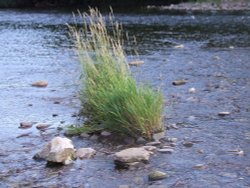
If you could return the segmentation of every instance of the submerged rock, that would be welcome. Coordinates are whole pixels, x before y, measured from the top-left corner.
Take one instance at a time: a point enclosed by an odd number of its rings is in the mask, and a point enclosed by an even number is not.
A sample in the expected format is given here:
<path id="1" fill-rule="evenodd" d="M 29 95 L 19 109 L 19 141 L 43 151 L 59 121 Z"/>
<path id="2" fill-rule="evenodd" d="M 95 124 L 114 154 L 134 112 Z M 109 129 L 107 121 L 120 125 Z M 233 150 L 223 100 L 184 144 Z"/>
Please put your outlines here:
<path id="1" fill-rule="evenodd" d="M 153 181 L 160 180 L 164 179 L 168 177 L 167 173 L 166 173 L 159 171 L 154 171 L 152 172 L 148 175 L 148 177 L 149 181 Z"/>
<path id="2" fill-rule="evenodd" d="M 76 153 L 76 157 L 80 159 L 85 159 L 83 158 L 88 159 L 92 157 L 96 154 L 96 150 L 95 150 L 91 148 L 82 148 L 78 149 Z"/>
<path id="3" fill-rule="evenodd" d="M 46 145 L 44 147 L 41 151 L 34 156 L 35 159 L 43 159 L 49 161 L 47 162 L 58 163 L 69 164 L 75 157 L 75 152 L 74 147 L 71 140 L 67 138 L 57 137 L 55 137 Z"/>
<path id="4" fill-rule="evenodd" d="M 46 81 L 39 81 L 32 83 L 32 86 L 35 87 L 47 87 L 48 86 L 48 82 Z"/>

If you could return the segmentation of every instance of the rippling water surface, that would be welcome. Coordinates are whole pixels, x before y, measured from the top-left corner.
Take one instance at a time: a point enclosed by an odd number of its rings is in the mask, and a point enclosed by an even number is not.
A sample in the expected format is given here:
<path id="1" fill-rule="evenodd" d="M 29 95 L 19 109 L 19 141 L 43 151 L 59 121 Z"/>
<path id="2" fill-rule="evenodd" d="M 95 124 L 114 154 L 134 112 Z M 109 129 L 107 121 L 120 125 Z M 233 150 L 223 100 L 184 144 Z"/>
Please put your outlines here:
<path id="1" fill-rule="evenodd" d="M 32 157 L 53 135 L 60 134 L 55 127 L 78 123 L 77 118 L 71 116 L 79 111 L 80 103 L 78 98 L 79 82 L 79 66 L 72 42 L 69 37 L 66 23 L 73 23 L 73 18 L 70 11 L 0 10 L 0 100 L 0 187 L 117 187 L 122 184 L 126 184 L 132 187 L 150 187 L 161 185 L 168 187 L 250 187 L 250 112 L 250 12 L 211 12 L 207 13 L 163 12 L 115 13 L 116 19 L 123 23 L 124 29 L 131 36 L 135 35 L 137 39 L 137 45 L 132 47 L 139 52 L 140 58 L 146 62 L 140 69 L 133 68 L 139 79 L 152 84 L 155 88 L 160 87 L 164 93 L 166 99 L 165 124 L 177 123 L 178 130 L 168 130 L 167 136 L 179 138 L 173 155 L 157 154 L 153 156 L 151 162 L 144 168 L 128 171 L 115 171 L 111 156 L 101 155 L 92 160 L 78 161 L 71 166 L 54 168 L 45 168 L 45 163 L 33 161 Z M 17 129 L 21 121 L 43 122 L 53 124 L 52 128 L 45 132 L 40 132 L 34 128 L 26 130 Z M 156 169 L 168 172 L 170 177 L 159 182 L 149 183 L 147 179 L 148 171 Z M 77 146 L 93 146 L 98 148 L 106 146 L 98 143 L 72 138 Z M 31 87 L 32 83 L 39 80 L 47 80 L 50 84 L 45 88 L 37 88 Z M 182 86 L 173 86 L 172 81 L 185 78 L 188 82 Z M 192 148 L 186 148 L 181 144 L 186 141 L 196 141 Z M 232 115 L 225 117 L 220 117 L 216 114 L 221 111 L 229 111 Z M 192 169 L 196 164 L 204 164 L 207 168 L 203 170 Z M 245 155 L 236 155 L 229 150 L 243 150 Z M 196 89 L 195 93 L 187 92 L 192 86 Z M 29 136 L 15 138 L 27 132 Z M 127 45 L 127 52 L 131 51 L 131 45 Z M 183 44 L 182 48 L 175 47 Z M 129 55 L 129 59 L 135 58 Z M 53 114 L 59 115 L 53 118 Z"/>

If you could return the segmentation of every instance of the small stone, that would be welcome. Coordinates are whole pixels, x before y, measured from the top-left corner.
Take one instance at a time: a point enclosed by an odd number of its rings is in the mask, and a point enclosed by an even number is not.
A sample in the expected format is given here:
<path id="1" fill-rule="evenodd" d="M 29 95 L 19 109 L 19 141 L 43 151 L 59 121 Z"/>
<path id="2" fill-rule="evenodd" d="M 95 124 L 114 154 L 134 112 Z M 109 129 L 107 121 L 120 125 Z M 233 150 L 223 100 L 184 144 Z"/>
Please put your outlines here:
<path id="1" fill-rule="evenodd" d="M 226 111 L 222 111 L 224 112 L 219 112 L 218 114 L 219 116 L 223 116 L 230 115 L 230 112 Z"/>
<path id="2" fill-rule="evenodd" d="M 123 141 L 125 144 L 132 145 L 135 143 L 135 139 L 131 137 L 126 137 Z"/>
<path id="3" fill-rule="evenodd" d="M 169 176 L 165 173 L 160 171 L 152 171 L 154 172 L 150 172 L 150 174 L 148 176 L 149 181 L 155 181 L 164 179 L 168 177 Z"/>
<path id="4" fill-rule="evenodd" d="M 130 188 L 130 186 L 128 185 L 119 185 L 119 187 L 117 188 Z"/>
<path id="5" fill-rule="evenodd" d="M 145 63 L 143 62 L 145 61 L 133 61 L 128 64 L 131 66 L 137 66 L 137 67 Z"/>
<path id="6" fill-rule="evenodd" d="M 52 114 L 52 117 L 57 117 L 59 115 L 57 114 Z"/>
<path id="7" fill-rule="evenodd" d="M 191 88 L 187 91 L 190 93 L 195 93 L 196 91 L 196 89 L 192 87 L 193 88 Z"/>
<path id="8" fill-rule="evenodd" d="M 38 130 L 43 130 L 49 127 L 51 125 L 44 123 L 40 123 L 42 124 L 37 124 L 36 127 Z"/>
<path id="9" fill-rule="evenodd" d="M 192 142 L 185 142 L 182 144 L 186 147 L 191 147 L 195 144 Z"/>
<path id="10" fill-rule="evenodd" d="M 143 146 L 144 149 L 148 151 L 152 151 L 150 152 L 156 151 L 157 147 L 153 146 Z"/>
<path id="11" fill-rule="evenodd" d="M 34 87 L 47 87 L 48 83 L 47 81 L 37 81 L 39 82 L 35 82 L 31 85 Z"/>
<path id="12" fill-rule="evenodd" d="M 229 46 L 229 49 L 234 49 L 234 46 Z"/>
<path id="13" fill-rule="evenodd" d="M 99 137 L 95 134 L 93 135 L 89 138 L 89 139 L 93 141 L 99 140 L 98 139 Z"/>
<path id="14" fill-rule="evenodd" d="M 80 137 L 85 138 L 89 138 L 90 136 L 90 135 L 86 133 L 82 133 L 81 132 Z"/>
<path id="15" fill-rule="evenodd" d="M 17 128 L 23 129 L 27 129 L 32 127 L 33 125 L 33 123 L 31 122 L 21 122 L 19 127 Z"/>
<path id="16" fill-rule="evenodd" d="M 171 154 L 175 151 L 172 149 L 165 148 L 163 149 L 158 149 L 158 152 L 169 154 Z"/>
<path id="17" fill-rule="evenodd" d="M 222 59 L 218 56 L 214 56 L 213 59 L 215 60 L 219 60 Z"/>
<path id="18" fill-rule="evenodd" d="M 202 164 L 198 164 L 196 165 L 192 168 L 199 170 L 201 170 L 206 169 L 206 165 Z"/>
<path id="19" fill-rule="evenodd" d="M 179 140 L 176 138 L 167 138 L 166 141 L 169 142 L 177 142 Z"/>
<path id="20" fill-rule="evenodd" d="M 177 80 L 172 83 L 172 84 L 176 86 L 183 85 L 187 83 L 187 81 L 185 80 Z"/>
<path id="21" fill-rule="evenodd" d="M 158 141 L 153 141 L 155 142 L 150 142 L 145 145 L 148 146 L 153 146 L 160 145 L 162 143 Z"/>
<path id="22" fill-rule="evenodd" d="M 184 46 L 185 45 L 182 44 L 174 46 L 174 48 L 179 49 L 184 48 Z"/>
<path id="23" fill-rule="evenodd" d="M 165 132 L 163 131 L 158 133 L 153 134 L 153 138 L 155 141 L 159 141 L 165 137 Z"/>
<path id="24" fill-rule="evenodd" d="M 77 150 L 76 154 L 77 158 L 82 159 L 88 159 L 92 157 L 96 154 L 96 150 L 95 150 L 91 148 L 81 148 Z"/>
<path id="25" fill-rule="evenodd" d="M 54 101 L 54 104 L 60 104 L 60 101 Z"/>
<path id="26" fill-rule="evenodd" d="M 110 132 L 106 131 L 102 131 L 101 134 L 101 136 L 106 137 L 110 136 L 112 134 Z"/>
<path id="27" fill-rule="evenodd" d="M 136 141 L 137 144 L 145 144 L 146 142 L 146 141 L 143 137 L 139 137 Z"/>

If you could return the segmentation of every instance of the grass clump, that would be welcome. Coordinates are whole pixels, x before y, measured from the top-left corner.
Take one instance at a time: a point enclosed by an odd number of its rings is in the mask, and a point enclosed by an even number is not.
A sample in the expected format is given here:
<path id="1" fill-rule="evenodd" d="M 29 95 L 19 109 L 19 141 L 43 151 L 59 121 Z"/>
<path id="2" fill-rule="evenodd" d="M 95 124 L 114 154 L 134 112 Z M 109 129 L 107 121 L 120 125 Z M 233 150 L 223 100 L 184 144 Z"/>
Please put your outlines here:
<path id="1" fill-rule="evenodd" d="M 75 40 L 83 70 L 83 87 L 82 100 L 85 110 L 94 122 L 101 125 L 105 129 L 117 133 L 134 137 L 142 136 L 149 139 L 152 138 L 152 134 L 156 132 L 162 131 L 163 96 L 159 91 L 155 91 L 151 88 L 142 84 L 137 85 L 136 81 L 131 74 L 123 47 L 122 25 L 113 21 L 112 11 L 108 20 L 111 26 L 107 29 L 107 23 L 105 19 L 97 9 L 90 9 L 89 13 L 80 14 L 81 18 L 84 22 L 82 26 L 70 26 L 71 34 Z"/>

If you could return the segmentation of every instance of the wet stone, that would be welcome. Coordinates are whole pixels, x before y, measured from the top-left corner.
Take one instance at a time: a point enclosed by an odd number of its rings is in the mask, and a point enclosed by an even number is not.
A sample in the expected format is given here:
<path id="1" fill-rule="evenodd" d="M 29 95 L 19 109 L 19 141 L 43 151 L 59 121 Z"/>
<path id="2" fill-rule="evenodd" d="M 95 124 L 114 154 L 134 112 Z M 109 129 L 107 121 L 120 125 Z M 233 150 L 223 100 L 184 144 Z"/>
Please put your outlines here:
<path id="1" fill-rule="evenodd" d="M 188 82 L 185 80 L 175 80 L 177 81 L 173 81 L 172 84 L 176 86 L 178 86 L 186 84 Z"/>
<path id="2" fill-rule="evenodd" d="M 153 141 L 155 142 L 150 142 L 145 145 L 147 146 L 156 146 L 161 144 L 161 142 L 157 141 Z"/>
<path id="3" fill-rule="evenodd" d="M 131 66 L 135 66 L 139 67 L 140 65 L 144 64 L 144 61 L 133 61 L 128 64 Z"/>
<path id="4" fill-rule="evenodd" d="M 167 173 L 166 173 L 159 171 L 152 171 L 154 172 L 150 172 L 150 174 L 148 176 L 149 181 L 155 181 L 164 179 L 168 177 Z"/>
<path id="5" fill-rule="evenodd" d="M 191 147 L 195 144 L 192 142 L 185 142 L 182 144 L 186 147 Z"/>
<path id="6" fill-rule="evenodd" d="M 196 165 L 192 168 L 199 170 L 201 170 L 206 169 L 206 165 L 202 164 L 198 164 Z"/>
<path id="7" fill-rule="evenodd" d="M 226 111 L 222 111 L 224 112 L 219 112 L 218 115 L 221 116 L 225 116 L 230 115 L 230 112 Z"/>
<path id="8" fill-rule="evenodd" d="M 46 81 L 39 81 L 32 83 L 32 86 L 35 87 L 47 87 L 48 86 L 48 82 Z"/>
<path id="9" fill-rule="evenodd" d="M 42 124 L 37 124 L 36 127 L 38 130 L 42 130 L 46 129 L 51 125 L 44 123 L 40 123 Z"/>
<path id="10" fill-rule="evenodd" d="M 33 123 L 31 122 L 21 122 L 19 127 L 17 128 L 23 129 L 27 129 L 32 127 L 33 125 Z"/>
<path id="11" fill-rule="evenodd" d="M 162 153 L 171 154 L 175 151 L 174 150 L 169 148 L 164 148 L 162 149 L 158 149 L 158 152 Z"/>

